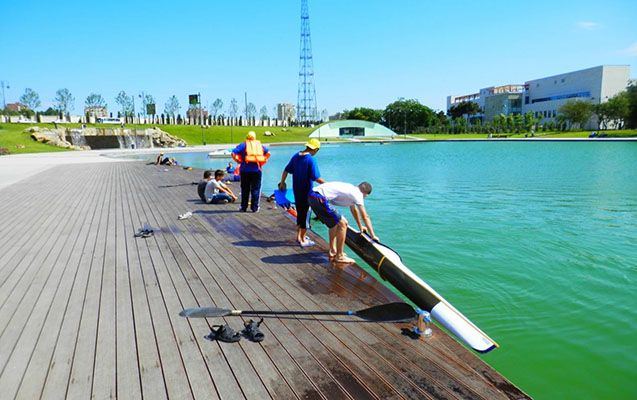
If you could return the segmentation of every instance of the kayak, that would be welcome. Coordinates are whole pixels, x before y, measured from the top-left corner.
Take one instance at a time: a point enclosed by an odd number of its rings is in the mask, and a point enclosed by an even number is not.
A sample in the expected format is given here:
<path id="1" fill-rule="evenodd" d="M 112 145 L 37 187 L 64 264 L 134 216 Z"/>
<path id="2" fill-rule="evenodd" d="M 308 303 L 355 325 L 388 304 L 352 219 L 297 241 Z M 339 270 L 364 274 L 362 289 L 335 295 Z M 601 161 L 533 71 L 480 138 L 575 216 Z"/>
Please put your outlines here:
<path id="1" fill-rule="evenodd" d="M 408 298 L 423 310 L 428 311 L 432 317 L 465 343 L 476 351 L 482 353 L 486 353 L 499 346 L 490 338 L 424 281 L 403 264 L 401 257 L 395 251 L 379 242 L 374 241 L 367 235 L 348 226 L 346 238 L 346 244 L 357 254 L 379 273 L 380 277 L 389 282 Z"/>

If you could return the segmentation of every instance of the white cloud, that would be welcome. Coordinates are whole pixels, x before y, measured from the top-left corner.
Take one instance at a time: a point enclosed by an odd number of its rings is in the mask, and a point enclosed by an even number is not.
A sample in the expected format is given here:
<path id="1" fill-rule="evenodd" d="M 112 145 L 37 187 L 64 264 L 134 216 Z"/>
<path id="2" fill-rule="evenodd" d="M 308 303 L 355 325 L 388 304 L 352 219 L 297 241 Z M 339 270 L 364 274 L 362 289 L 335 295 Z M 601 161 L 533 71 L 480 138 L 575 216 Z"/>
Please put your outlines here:
<path id="1" fill-rule="evenodd" d="M 601 26 L 600 25 L 600 24 L 596 22 L 590 21 L 580 21 L 576 23 L 576 25 L 579 29 L 588 30 L 593 30 Z"/>
<path id="2" fill-rule="evenodd" d="M 631 56 L 637 56 L 637 42 L 636 42 L 624 49 L 620 50 L 620 53 Z"/>

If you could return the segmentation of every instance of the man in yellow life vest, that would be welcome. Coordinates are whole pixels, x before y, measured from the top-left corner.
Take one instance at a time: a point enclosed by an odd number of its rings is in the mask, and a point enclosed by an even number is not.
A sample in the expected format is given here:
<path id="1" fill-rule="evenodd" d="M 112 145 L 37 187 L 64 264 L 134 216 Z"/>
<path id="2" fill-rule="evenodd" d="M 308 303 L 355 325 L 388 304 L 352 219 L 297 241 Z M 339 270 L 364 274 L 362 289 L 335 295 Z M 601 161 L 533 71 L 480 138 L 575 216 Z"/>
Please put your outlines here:
<path id="1" fill-rule="evenodd" d="M 267 161 L 270 156 L 268 148 L 262 145 L 260 141 L 256 140 L 256 136 L 255 132 L 251 131 L 247 134 L 245 141 L 237 146 L 232 152 L 232 156 L 235 161 L 240 164 L 241 204 L 240 211 L 245 212 L 247 211 L 249 201 L 251 196 L 251 210 L 256 213 L 259 209 L 259 200 L 261 188 L 262 174 L 262 167 Z"/>

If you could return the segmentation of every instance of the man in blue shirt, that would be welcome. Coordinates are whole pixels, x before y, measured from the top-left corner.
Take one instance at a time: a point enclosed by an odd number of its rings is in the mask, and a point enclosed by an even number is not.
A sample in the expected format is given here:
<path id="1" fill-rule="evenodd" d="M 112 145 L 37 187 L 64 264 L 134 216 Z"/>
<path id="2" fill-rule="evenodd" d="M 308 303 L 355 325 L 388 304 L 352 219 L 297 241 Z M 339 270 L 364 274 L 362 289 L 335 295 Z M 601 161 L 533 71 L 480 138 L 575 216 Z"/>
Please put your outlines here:
<path id="1" fill-rule="evenodd" d="M 285 182 L 288 174 L 292 174 L 293 178 L 293 190 L 295 198 L 297 217 L 297 234 L 296 241 L 303 247 L 310 246 L 314 244 L 306 235 L 308 223 L 308 213 L 309 207 L 308 198 L 313 186 L 313 181 L 321 184 L 325 182 L 320 176 L 319 168 L 314 157 L 320 148 L 320 142 L 316 139 L 311 139 L 304 145 L 306 146 L 304 150 L 293 155 L 282 174 L 281 180 L 278 186 L 280 190 L 285 190 L 286 186 Z"/>
<path id="2" fill-rule="evenodd" d="M 259 209 L 259 200 L 261 188 L 262 174 L 261 168 L 267 161 L 270 155 L 268 148 L 262 145 L 260 141 L 256 140 L 256 136 L 255 132 L 251 131 L 246 135 L 246 141 L 238 145 L 232 152 L 233 159 L 240 164 L 241 196 L 241 204 L 240 211 L 246 212 L 251 196 L 251 210 L 256 213 Z"/>

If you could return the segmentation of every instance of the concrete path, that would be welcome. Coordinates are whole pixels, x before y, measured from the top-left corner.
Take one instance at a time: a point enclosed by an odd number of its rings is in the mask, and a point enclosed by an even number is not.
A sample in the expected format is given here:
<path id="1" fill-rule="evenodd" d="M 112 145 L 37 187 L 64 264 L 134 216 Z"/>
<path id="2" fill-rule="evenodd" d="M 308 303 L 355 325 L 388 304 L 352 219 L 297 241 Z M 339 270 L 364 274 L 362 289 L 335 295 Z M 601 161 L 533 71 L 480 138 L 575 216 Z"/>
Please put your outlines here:
<path id="1" fill-rule="evenodd" d="M 139 161 L 139 155 L 148 155 L 148 159 L 153 159 L 161 151 L 173 153 L 182 152 L 210 151 L 228 148 L 229 145 L 209 145 L 182 148 L 160 149 L 156 148 L 152 149 L 124 150 L 117 149 L 109 150 L 71 151 L 63 152 L 19 154 L 0 157 L 0 189 L 8 186 L 56 166 L 63 165 L 82 164 L 93 163 Z"/>

